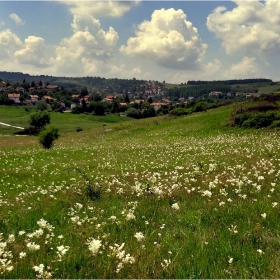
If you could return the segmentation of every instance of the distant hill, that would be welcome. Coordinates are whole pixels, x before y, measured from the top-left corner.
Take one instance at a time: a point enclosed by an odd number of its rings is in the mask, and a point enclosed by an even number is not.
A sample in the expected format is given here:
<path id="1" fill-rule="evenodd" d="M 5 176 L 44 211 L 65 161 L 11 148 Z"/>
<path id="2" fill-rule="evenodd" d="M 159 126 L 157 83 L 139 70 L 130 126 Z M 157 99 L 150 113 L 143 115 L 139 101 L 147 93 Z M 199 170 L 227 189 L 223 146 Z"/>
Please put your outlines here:
<path id="1" fill-rule="evenodd" d="M 269 83 L 274 82 L 270 79 L 261 78 L 257 78 L 255 79 L 242 79 L 226 80 L 208 81 L 188 81 L 187 85 L 207 85 L 211 84 L 220 85 L 218 84 L 227 85 L 246 84 L 257 83 Z"/>

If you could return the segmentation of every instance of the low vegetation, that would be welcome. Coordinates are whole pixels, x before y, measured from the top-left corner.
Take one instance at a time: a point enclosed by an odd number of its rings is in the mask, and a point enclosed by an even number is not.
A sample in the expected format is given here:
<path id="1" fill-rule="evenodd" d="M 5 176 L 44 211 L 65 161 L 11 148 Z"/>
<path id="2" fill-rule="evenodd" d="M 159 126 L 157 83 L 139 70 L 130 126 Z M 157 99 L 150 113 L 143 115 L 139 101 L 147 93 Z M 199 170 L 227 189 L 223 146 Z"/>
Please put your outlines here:
<path id="1" fill-rule="evenodd" d="M 246 106 L 245 108 L 241 106 L 241 107 L 237 109 L 232 117 L 232 123 L 233 125 L 245 128 L 262 128 L 271 126 L 272 127 L 279 127 L 280 116 L 279 107 L 276 103 L 261 103 L 257 102 L 259 103 L 250 106 Z"/>
<path id="2" fill-rule="evenodd" d="M 229 105 L 180 117 L 168 116 L 126 121 L 121 121 L 117 115 L 111 122 L 105 122 L 105 117 L 51 113 L 51 123 L 61 131 L 61 136 L 54 143 L 52 149 L 42 149 L 36 137 L 0 136 L 0 183 L 0 273 L 2 279 L 21 278 L 279 278 L 279 242 L 280 226 L 279 222 L 280 150 L 278 129 L 247 130 L 241 127 L 225 126 L 237 105 Z M 14 108 L 9 123 L 28 122 L 27 111 Z M 77 125 L 84 129 L 76 133 Z"/>

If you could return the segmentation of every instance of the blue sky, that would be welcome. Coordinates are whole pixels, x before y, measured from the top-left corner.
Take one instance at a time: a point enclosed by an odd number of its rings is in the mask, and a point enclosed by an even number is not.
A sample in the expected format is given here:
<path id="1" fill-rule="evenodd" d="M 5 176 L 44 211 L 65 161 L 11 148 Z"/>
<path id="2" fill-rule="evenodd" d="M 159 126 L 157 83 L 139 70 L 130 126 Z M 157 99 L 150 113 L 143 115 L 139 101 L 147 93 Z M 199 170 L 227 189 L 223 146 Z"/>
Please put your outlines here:
<path id="1" fill-rule="evenodd" d="M 270 0 L 260 2 L 256 0 L 250 1 L 104 1 L 100 2 L 96 1 L 0 1 L 0 71 L 18 71 L 31 74 L 44 74 L 58 76 L 99 76 L 107 78 L 132 78 L 163 81 L 175 83 L 186 82 L 191 79 L 200 80 L 217 80 L 243 78 L 270 78 L 276 81 L 280 80 L 279 68 L 280 58 L 280 1 Z"/>

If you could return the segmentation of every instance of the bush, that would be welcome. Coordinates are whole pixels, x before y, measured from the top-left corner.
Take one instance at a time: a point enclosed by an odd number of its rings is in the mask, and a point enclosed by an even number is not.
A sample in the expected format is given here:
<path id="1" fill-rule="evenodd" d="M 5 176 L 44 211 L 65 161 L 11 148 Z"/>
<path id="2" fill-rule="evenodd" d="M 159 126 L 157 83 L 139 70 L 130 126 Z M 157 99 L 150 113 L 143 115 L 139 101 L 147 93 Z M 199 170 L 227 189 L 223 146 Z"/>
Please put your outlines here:
<path id="1" fill-rule="evenodd" d="M 239 116 L 235 117 L 235 125 L 246 128 L 261 128 L 270 126 L 273 122 L 273 121 L 277 119 L 277 115 L 273 112 L 265 112 L 260 113 L 248 113 L 240 114 Z"/>
<path id="2" fill-rule="evenodd" d="M 133 118 L 137 119 L 141 118 L 141 112 L 138 110 L 134 108 L 129 108 L 127 111 L 127 116 Z"/>
<path id="3" fill-rule="evenodd" d="M 272 125 L 271 123 L 271 128 L 279 128 L 280 126 L 280 120 L 276 120 L 274 121 L 273 121 Z"/>
<path id="4" fill-rule="evenodd" d="M 37 130 L 39 130 L 43 129 L 46 125 L 50 123 L 50 114 L 46 111 L 39 111 L 37 112 L 31 113 L 29 123 L 30 121 L 30 126 L 34 126 Z"/>
<path id="5" fill-rule="evenodd" d="M 50 127 L 40 133 L 39 136 L 39 141 L 42 146 L 47 149 L 50 149 L 52 147 L 53 143 L 53 141 L 57 139 L 59 137 L 58 130 L 59 129 L 52 127 Z"/>
<path id="6" fill-rule="evenodd" d="M 33 126 L 29 126 L 31 127 L 24 128 L 23 130 L 16 133 L 14 134 L 21 135 L 37 135 L 39 133 L 38 129 Z"/>
<path id="7" fill-rule="evenodd" d="M 36 104 L 36 106 L 37 110 L 42 111 L 44 111 L 48 109 L 48 105 L 46 101 L 44 100 L 39 100 Z"/>

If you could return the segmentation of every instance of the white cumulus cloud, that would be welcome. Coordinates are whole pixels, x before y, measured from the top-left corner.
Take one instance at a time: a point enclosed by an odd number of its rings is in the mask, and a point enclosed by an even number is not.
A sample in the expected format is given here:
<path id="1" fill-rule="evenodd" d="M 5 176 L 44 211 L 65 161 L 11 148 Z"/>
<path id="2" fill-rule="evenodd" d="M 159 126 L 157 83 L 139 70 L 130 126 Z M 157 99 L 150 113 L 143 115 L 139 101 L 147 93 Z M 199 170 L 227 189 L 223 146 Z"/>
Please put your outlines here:
<path id="1" fill-rule="evenodd" d="M 24 25 L 25 22 L 17 15 L 17 14 L 14 13 L 10 14 L 10 18 L 18 25 Z"/>
<path id="2" fill-rule="evenodd" d="M 75 15 L 72 25 L 73 31 L 73 35 L 68 38 L 64 38 L 56 49 L 56 57 L 54 61 L 58 68 L 69 73 L 77 73 L 77 69 L 82 74 L 85 70 L 90 71 L 95 71 L 113 57 L 116 49 L 116 45 L 119 38 L 118 34 L 111 26 L 108 31 L 105 31 L 101 28 L 100 21 L 91 16 L 85 16 Z"/>
<path id="3" fill-rule="evenodd" d="M 96 17 L 121 17 L 124 13 L 128 12 L 131 8 L 139 3 L 139 1 L 84 1 L 66 1 L 60 3 L 70 5 L 70 9 L 71 13 L 75 15 L 86 16 L 90 15 Z"/>
<path id="4" fill-rule="evenodd" d="M 227 75 L 228 77 L 241 78 L 255 78 L 259 73 L 259 67 L 256 61 L 256 58 L 252 57 L 248 57 L 246 56 L 241 59 L 243 60 L 231 66 L 229 70 Z"/>
<path id="5" fill-rule="evenodd" d="M 20 39 L 13 33 L 8 29 L 0 31 L 0 58 L 3 62 L 4 59 L 5 61 L 10 59 L 13 58 L 14 52 L 20 49 L 22 46 L 23 45 Z"/>
<path id="6" fill-rule="evenodd" d="M 243 52 L 244 55 L 250 55 L 253 53 L 257 54 L 264 58 L 270 55 L 279 53 L 280 49 L 280 1 L 268 0 L 263 2 L 255 1 L 233 1 L 237 4 L 233 10 L 229 11 L 224 7 L 218 7 L 207 17 L 207 26 L 209 30 L 215 33 L 216 37 L 222 39 L 222 45 L 228 55 L 237 52 Z"/>
<path id="7" fill-rule="evenodd" d="M 47 61 L 45 57 L 45 51 L 46 47 L 45 46 L 45 42 L 43 38 L 33 36 L 29 36 L 25 41 L 24 46 L 23 48 L 15 52 L 14 55 L 19 64 L 27 64 L 32 65 L 36 67 L 44 67 L 48 65 Z"/>
<path id="8" fill-rule="evenodd" d="M 163 9 L 154 11 L 151 18 L 151 21 L 145 21 L 140 24 L 136 32 L 136 37 L 129 38 L 126 46 L 121 46 L 121 51 L 129 55 L 136 55 L 153 61 L 158 65 L 166 68 L 177 69 L 190 69 L 197 68 L 200 64 L 204 56 L 207 46 L 208 45 L 202 43 L 197 30 L 192 24 L 192 23 L 186 20 L 187 17 L 181 9 L 177 10 L 172 8 L 167 10 Z"/>

